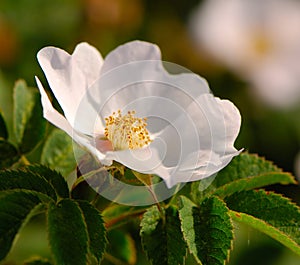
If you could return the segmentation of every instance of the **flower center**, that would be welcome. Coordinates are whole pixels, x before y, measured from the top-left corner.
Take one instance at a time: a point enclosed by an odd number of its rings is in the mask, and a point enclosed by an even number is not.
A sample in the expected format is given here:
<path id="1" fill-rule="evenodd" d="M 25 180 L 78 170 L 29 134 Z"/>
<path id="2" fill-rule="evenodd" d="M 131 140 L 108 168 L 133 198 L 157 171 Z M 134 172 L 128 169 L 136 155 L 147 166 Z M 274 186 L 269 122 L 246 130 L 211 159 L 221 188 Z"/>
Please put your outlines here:
<path id="1" fill-rule="evenodd" d="M 128 111 L 128 114 L 122 115 L 120 109 L 116 112 L 112 112 L 114 113 L 105 119 L 106 124 L 105 131 L 105 135 L 112 144 L 114 150 L 119 150 L 134 149 L 141 148 L 147 145 L 152 141 L 149 135 L 147 128 L 146 118 L 139 118 L 135 117 L 135 111 Z"/>

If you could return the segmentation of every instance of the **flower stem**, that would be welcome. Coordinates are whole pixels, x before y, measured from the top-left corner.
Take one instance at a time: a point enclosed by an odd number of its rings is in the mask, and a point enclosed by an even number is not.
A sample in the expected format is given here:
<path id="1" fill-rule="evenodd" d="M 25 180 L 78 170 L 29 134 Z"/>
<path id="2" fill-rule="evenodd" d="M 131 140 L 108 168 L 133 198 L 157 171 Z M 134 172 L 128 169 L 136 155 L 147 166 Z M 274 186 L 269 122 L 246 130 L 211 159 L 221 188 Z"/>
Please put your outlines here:
<path id="1" fill-rule="evenodd" d="M 137 217 L 144 213 L 147 210 L 145 209 L 139 209 L 141 210 L 137 210 L 129 213 L 124 214 L 112 219 L 105 223 L 106 228 L 108 229 L 119 222 L 120 222 L 125 219 L 129 219 L 131 217 Z"/>
<path id="2" fill-rule="evenodd" d="M 158 209 L 162 214 L 163 212 L 162 208 L 155 193 L 152 188 L 152 186 L 147 186 L 148 189 L 155 202 L 156 206 L 157 204 Z"/>
<path id="3" fill-rule="evenodd" d="M 95 174 L 100 172 L 102 171 L 106 171 L 110 168 L 104 167 L 102 167 L 96 170 L 93 170 L 83 175 L 78 178 L 77 178 L 72 187 L 72 191 L 74 189 L 81 183 L 87 179 L 94 176 Z"/>
<path id="4" fill-rule="evenodd" d="M 138 180 L 144 184 L 147 188 L 154 200 L 160 212 L 163 213 L 161 206 L 155 193 L 153 189 L 152 188 L 152 178 L 153 176 L 149 174 L 142 174 L 133 170 L 132 171 L 132 172 Z"/>

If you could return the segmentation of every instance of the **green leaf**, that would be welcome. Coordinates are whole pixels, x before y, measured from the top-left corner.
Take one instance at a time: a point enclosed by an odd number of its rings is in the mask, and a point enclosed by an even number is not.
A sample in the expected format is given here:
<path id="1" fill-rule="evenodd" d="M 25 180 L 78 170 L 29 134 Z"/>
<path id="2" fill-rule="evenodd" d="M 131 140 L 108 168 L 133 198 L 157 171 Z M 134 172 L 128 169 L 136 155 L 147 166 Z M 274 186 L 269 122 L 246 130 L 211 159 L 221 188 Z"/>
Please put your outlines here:
<path id="1" fill-rule="evenodd" d="M 229 252 L 232 246 L 233 232 L 232 233 L 233 228 L 231 222 L 228 209 L 223 201 L 216 197 L 210 197 L 203 201 L 198 208 L 194 203 L 184 196 L 180 196 L 180 205 L 179 214 L 181 222 L 181 226 L 185 240 L 191 253 L 199 264 L 212 265 L 223 265 L 229 257 Z"/>
<path id="2" fill-rule="evenodd" d="M 56 171 L 52 170 L 49 168 L 45 166 L 41 165 L 31 165 L 27 167 L 29 171 L 42 177 L 45 178 L 48 183 L 51 184 L 55 191 L 58 197 L 64 198 L 68 198 L 69 196 L 69 191 L 68 186 L 65 180 L 61 174 Z"/>
<path id="3" fill-rule="evenodd" d="M 11 191 L 1 192 L 0 195 L 0 260 L 2 260 L 8 253 L 12 245 L 13 241 L 19 230 L 29 214 L 35 207 L 41 203 L 41 201 L 35 192 L 25 191 L 20 190 L 16 191 Z"/>
<path id="4" fill-rule="evenodd" d="M 293 251 L 297 254 L 300 255 L 300 246 L 289 236 L 273 226 L 262 220 L 241 212 L 230 211 L 230 216 L 231 214 L 232 219 L 238 222 L 243 223 L 267 235 L 276 240 L 287 247 Z"/>
<path id="5" fill-rule="evenodd" d="M 110 245 L 109 253 L 115 258 L 119 259 L 127 264 L 132 265 L 136 264 L 137 256 L 135 243 L 133 239 L 129 234 L 119 230 L 110 230 L 108 234 L 108 240 L 110 244 L 109 247 Z"/>
<path id="6" fill-rule="evenodd" d="M 17 142 L 20 144 L 22 143 L 23 136 L 25 129 L 25 127 L 27 123 L 30 118 L 31 114 L 34 104 L 33 100 L 33 96 L 30 92 L 24 80 L 20 80 L 15 83 L 14 90 L 14 131 Z"/>
<path id="7" fill-rule="evenodd" d="M 216 177 L 212 175 L 212 183 L 205 189 L 202 187 L 204 183 L 210 180 L 210 178 L 195 182 L 193 182 L 191 188 L 194 201 L 198 201 L 201 197 L 203 198 L 208 195 L 213 193 L 216 189 L 222 186 L 237 180 L 244 179 L 248 179 L 256 176 L 260 176 L 267 175 L 270 173 L 280 173 L 283 171 L 277 167 L 271 162 L 264 159 L 256 155 L 244 152 L 234 158 L 229 165 L 219 172 Z M 261 184 L 268 185 L 274 184 L 274 179 L 266 177 Z M 282 180 L 281 178 L 278 178 L 278 183 L 285 183 L 286 179 Z M 287 184 L 291 182 L 293 180 L 289 180 Z M 268 179 L 270 182 L 266 183 Z"/>
<path id="8" fill-rule="evenodd" d="M 300 255 L 300 208 L 289 199 L 277 194 L 271 192 L 267 192 L 263 190 L 257 191 L 245 191 L 231 195 L 232 196 L 226 198 L 227 205 L 232 211 L 238 212 L 236 215 L 236 219 L 246 223 L 269 235 L 294 251 Z M 239 213 L 244 213 L 248 215 L 242 215 Z M 282 239 L 280 239 L 280 235 L 282 235 Z M 238 218 L 239 215 L 243 217 Z M 254 223 L 247 223 L 252 221 Z"/>
<path id="9" fill-rule="evenodd" d="M 37 174 L 26 170 L 27 169 L 20 169 L 18 170 L 4 170 L 0 171 L 0 191 L 10 190 L 21 189 L 38 192 L 44 194 L 53 199 L 56 200 L 57 196 L 55 191 L 51 185 L 44 178 Z"/>
<path id="10" fill-rule="evenodd" d="M 3 138 L 1 139 L 7 140 L 8 138 L 8 133 L 5 121 L 3 116 L 0 110 L 0 139 Z"/>
<path id="11" fill-rule="evenodd" d="M 89 248 L 90 252 L 96 259 L 99 264 L 103 256 L 106 246 L 107 242 L 106 235 L 106 231 L 102 217 L 99 211 L 93 206 L 89 203 L 85 201 L 77 201 L 81 210 L 83 214 L 85 223 L 87 228 L 89 240 Z"/>
<path id="12" fill-rule="evenodd" d="M 76 201 L 69 199 L 63 199 L 57 204 L 51 203 L 49 204 L 47 221 L 48 223 L 48 234 L 49 242 L 56 264 L 73 265 L 82 265 L 87 263 L 88 245 L 88 234 L 87 229 L 82 212 Z"/>
<path id="13" fill-rule="evenodd" d="M 76 162 L 74 156 L 73 143 L 71 138 L 64 132 L 62 130 L 54 129 L 49 136 L 46 141 L 42 152 L 41 159 L 41 163 L 47 165 L 51 168 L 56 170 L 62 173 L 62 175 L 66 176 L 76 168 Z"/>
<path id="14" fill-rule="evenodd" d="M 273 172 L 275 173 L 267 173 L 262 175 L 246 178 L 236 180 L 222 186 L 217 189 L 213 192 L 213 194 L 223 198 L 232 195 L 233 193 L 240 192 L 244 190 L 249 190 L 266 186 L 279 183 L 283 185 L 292 184 L 296 184 L 294 177 L 289 173 L 278 172 L 280 173 Z"/>
<path id="15" fill-rule="evenodd" d="M 20 80 L 16 82 L 14 89 L 14 120 L 13 118 L 14 130 L 15 136 L 21 152 L 26 153 L 32 150 L 43 138 L 45 133 L 46 123 L 42 115 L 42 108 L 40 100 L 40 96 L 37 90 L 32 88 L 28 88 L 24 80 Z"/>
<path id="16" fill-rule="evenodd" d="M 178 212 L 174 207 L 170 207 L 165 210 L 165 215 L 161 217 L 161 214 L 156 206 L 149 208 L 146 213 L 145 213 L 141 222 L 141 234 L 143 247 L 147 254 L 148 259 L 155 265 L 159 264 L 161 265 L 165 264 L 170 265 L 184 264 L 184 260 L 186 253 L 186 245 L 183 240 Z"/>
<path id="17" fill-rule="evenodd" d="M 0 169 L 8 168 L 20 159 L 17 149 L 11 144 L 5 140 L 1 139 L 0 140 Z"/>

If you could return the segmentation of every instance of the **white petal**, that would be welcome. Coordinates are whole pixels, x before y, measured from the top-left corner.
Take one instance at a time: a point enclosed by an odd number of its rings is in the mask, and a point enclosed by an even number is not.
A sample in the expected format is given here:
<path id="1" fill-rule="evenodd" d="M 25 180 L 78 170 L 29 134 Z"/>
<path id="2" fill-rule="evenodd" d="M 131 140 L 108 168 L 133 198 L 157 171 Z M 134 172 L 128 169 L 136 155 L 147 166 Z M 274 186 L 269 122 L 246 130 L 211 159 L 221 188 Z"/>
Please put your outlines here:
<path id="1" fill-rule="evenodd" d="M 161 55 L 159 47 L 153 44 L 147 42 L 139 41 L 133 41 L 120 46 L 119 46 L 114 50 L 107 55 L 104 62 L 101 72 L 103 74 L 120 66 L 124 64 L 127 64 L 132 62 L 150 60 L 161 60 Z"/>
<path id="2" fill-rule="evenodd" d="M 178 169 L 173 173 L 170 176 L 166 181 L 168 187 L 172 187 L 179 183 L 186 182 L 190 182 L 200 180 L 211 176 L 219 171 L 229 164 L 233 157 L 238 155 L 242 151 L 237 151 L 233 153 L 224 156 L 220 156 L 210 150 L 203 150 L 197 154 L 200 164 L 198 165 L 194 165 L 194 168 L 190 170 L 183 170 L 183 168 Z"/>
<path id="3" fill-rule="evenodd" d="M 78 133 L 74 131 L 73 137 L 74 141 L 86 149 L 93 155 L 104 165 L 111 165 L 113 161 L 112 160 L 107 158 L 106 155 L 98 150 L 95 143 L 95 139 L 94 138 L 85 136 Z"/>
<path id="4" fill-rule="evenodd" d="M 58 48 L 51 47 L 47 47 L 40 50 L 37 56 L 40 64 L 45 74 L 52 91 L 58 101 L 64 112 L 65 116 L 74 129 L 83 133 L 92 135 L 96 131 L 103 130 L 103 125 L 99 120 L 98 115 L 92 104 L 84 97 L 86 94 L 88 83 L 91 79 L 95 77 L 95 72 L 91 75 L 85 76 L 85 72 L 89 69 L 84 67 L 86 63 L 83 62 L 84 52 L 87 52 L 87 60 L 96 52 L 91 48 L 84 44 L 81 44 L 73 56 Z M 91 62 L 99 66 L 101 63 L 99 58 Z M 99 73 L 99 68 L 95 71 Z M 83 70 L 79 69 L 83 66 Z"/>
<path id="5" fill-rule="evenodd" d="M 102 70 L 101 78 L 97 80 L 87 93 L 89 100 L 98 111 L 102 117 L 106 117 L 119 109 L 125 112 L 128 110 L 136 110 L 138 116 L 156 116 L 160 108 L 167 109 L 167 104 L 160 105 L 156 100 L 156 98 L 164 99 L 184 107 L 195 97 L 200 94 L 209 92 L 209 88 L 206 81 L 202 78 L 192 73 L 186 73 L 186 69 L 173 64 L 172 68 L 178 67 L 175 69 L 185 73 L 177 75 L 170 75 L 164 68 L 160 59 L 160 52 L 156 45 L 140 42 L 133 42 L 122 46 L 111 53 L 105 60 Z M 132 58 L 128 56 L 132 54 Z"/>
<path id="6" fill-rule="evenodd" d="M 57 110 L 54 109 L 42 85 L 40 81 L 37 77 L 35 77 L 37 85 L 39 89 L 41 95 L 41 99 L 43 110 L 43 114 L 44 118 L 45 118 L 54 125 L 64 131 L 70 136 L 72 137 L 73 133 L 73 129 L 69 122 L 66 120 L 64 116 L 60 114 Z"/>
<path id="7" fill-rule="evenodd" d="M 76 111 L 81 100 L 86 91 L 87 87 L 87 82 L 83 72 L 79 68 L 77 65 L 77 61 L 73 59 L 67 52 L 58 48 L 52 47 L 47 47 L 39 50 L 37 57 L 40 64 L 46 76 L 48 82 L 55 96 L 63 110 L 66 117 L 68 121 L 72 124 L 74 123 Z"/>
<path id="8" fill-rule="evenodd" d="M 96 48 L 95 48 L 87 43 L 84 42 L 77 45 L 72 55 L 72 59 L 73 57 L 77 62 L 78 66 L 84 74 L 87 80 L 88 87 L 92 85 L 95 81 L 97 79 L 101 76 L 100 75 L 101 68 L 103 64 L 103 59 L 101 55 Z"/>
<path id="9" fill-rule="evenodd" d="M 36 76 L 36 80 L 41 96 L 41 100 L 43 108 L 43 114 L 46 119 L 54 125 L 60 129 L 66 132 L 75 142 L 89 150 L 92 154 L 96 156 L 103 164 L 109 165 L 113 162 L 111 160 L 107 160 L 104 154 L 103 154 L 96 148 L 94 143 L 94 139 L 82 136 L 74 130 L 73 129 L 69 122 L 66 120 L 64 116 L 60 114 L 57 110 L 54 109 L 41 83 L 39 79 Z"/>
<path id="10" fill-rule="evenodd" d="M 225 135 L 221 136 L 221 139 L 226 143 L 225 150 L 224 148 L 225 154 L 237 152 L 233 145 L 239 133 L 241 125 L 241 116 L 239 111 L 235 105 L 231 102 L 228 100 L 222 100 L 218 98 L 216 98 L 217 102 L 218 102 L 222 109 L 223 116 L 225 129 Z"/>
<path id="11" fill-rule="evenodd" d="M 162 164 L 162 158 L 160 152 L 156 148 L 150 147 L 141 149 L 127 150 L 108 152 L 106 154 L 108 159 L 114 160 L 119 162 L 127 167 L 139 172 L 146 174 L 156 174 L 164 178 L 170 175 L 167 167 Z"/>

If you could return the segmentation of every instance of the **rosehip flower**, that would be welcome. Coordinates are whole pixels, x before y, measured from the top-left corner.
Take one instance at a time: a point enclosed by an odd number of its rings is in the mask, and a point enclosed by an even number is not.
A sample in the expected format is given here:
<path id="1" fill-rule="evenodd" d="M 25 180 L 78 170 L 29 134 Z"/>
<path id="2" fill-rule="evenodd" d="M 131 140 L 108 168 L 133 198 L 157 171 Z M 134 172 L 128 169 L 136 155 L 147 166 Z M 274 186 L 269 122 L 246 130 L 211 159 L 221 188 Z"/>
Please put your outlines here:
<path id="1" fill-rule="evenodd" d="M 229 101 L 216 98 L 210 93 L 208 85 L 204 79 L 193 73 L 182 73 L 175 75 L 168 73 L 163 66 L 159 48 L 155 45 L 140 41 L 134 41 L 118 47 L 103 59 L 95 48 L 86 43 L 79 43 L 71 55 L 61 49 L 53 47 L 45 47 L 38 52 L 38 60 L 45 74 L 52 91 L 65 115 L 60 114 L 52 105 L 40 81 L 36 78 L 41 95 L 44 117 L 50 122 L 70 135 L 76 143 L 84 147 L 104 165 L 110 165 L 116 161 L 131 169 L 144 174 L 154 174 L 160 176 L 169 188 L 179 183 L 199 180 L 208 177 L 217 172 L 228 164 L 234 156 L 240 154 L 233 145 L 240 129 L 241 119 L 238 109 Z M 171 68 L 178 70 L 178 65 Z"/>
<path id="2" fill-rule="evenodd" d="M 267 0 L 263 1 L 257 0 L 232 0 L 228 1 L 218 0 L 208 0 L 203 2 L 191 17 L 190 23 L 191 31 L 196 42 L 212 56 L 218 61 L 226 66 L 239 75 L 253 87 L 253 92 L 268 105 L 279 108 L 286 108 L 296 106 L 300 99 L 300 2 L 296 0 Z"/>

